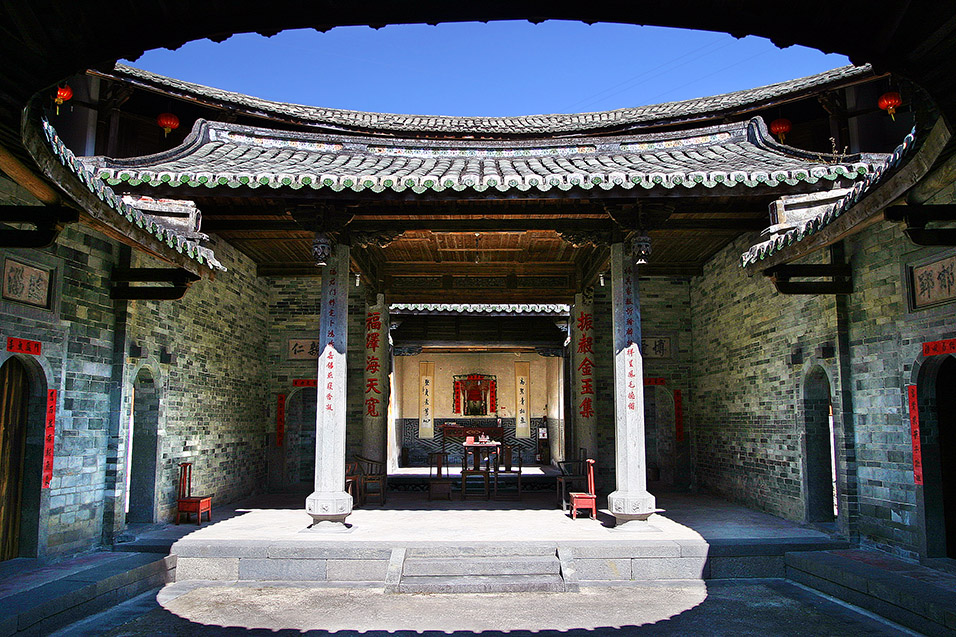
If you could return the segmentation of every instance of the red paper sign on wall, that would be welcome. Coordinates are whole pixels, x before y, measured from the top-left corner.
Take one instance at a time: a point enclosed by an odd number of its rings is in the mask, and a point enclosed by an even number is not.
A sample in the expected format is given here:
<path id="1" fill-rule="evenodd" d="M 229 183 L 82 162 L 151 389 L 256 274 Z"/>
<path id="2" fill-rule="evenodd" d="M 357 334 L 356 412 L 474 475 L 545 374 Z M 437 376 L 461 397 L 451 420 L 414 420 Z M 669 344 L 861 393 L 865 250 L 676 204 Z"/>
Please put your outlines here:
<path id="1" fill-rule="evenodd" d="M 285 412 L 286 394 L 279 394 L 277 399 L 276 432 L 276 446 L 282 446 L 283 444 L 285 424 Z"/>
<path id="2" fill-rule="evenodd" d="M 49 488 L 52 480 L 53 474 L 55 434 L 57 396 L 57 390 L 51 388 L 47 393 L 47 402 L 46 406 L 43 462 L 41 488 Z"/>
<path id="3" fill-rule="evenodd" d="M 956 339 L 951 339 L 949 340 L 945 340 L 929 342 L 924 343 L 922 347 L 923 356 L 931 356 L 956 353 Z"/>
<path id="4" fill-rule="evenodd" d="M 913 460 L 914 482 L 917 485 L 923 485 L 923 476 L 919 422 L 919 415 L 917 389 L 916 385 L 907 385 L 912 444 Z"/>
<path id="5" fill-rule="evenodd" d="M 682 442 L 684 437 L 683 426 L 683 418 L 682 395 L 681 390 L 675 389 L 673 393 L 675 408 L 675 437 L 677 442 Z"/>
<path id="6" fill-rule="evenodd" d="M 648 377 L 644 377 L 644 386 L 662 386 L 666 385 L 666 379 L 662 378 Z"/>
<path id="7" fill-rule="evenodd" d="M 40 356 L 42 347 L 40 342 L 12 337 L 7 337 L 7 351 L 15 353 L 19 353 Z"/>
<path id="8" fill-rule="evenodd" d="M 293 387 L 317 387 L 318 385 L 317 379 L 293 379 L 292 384 Z"/>

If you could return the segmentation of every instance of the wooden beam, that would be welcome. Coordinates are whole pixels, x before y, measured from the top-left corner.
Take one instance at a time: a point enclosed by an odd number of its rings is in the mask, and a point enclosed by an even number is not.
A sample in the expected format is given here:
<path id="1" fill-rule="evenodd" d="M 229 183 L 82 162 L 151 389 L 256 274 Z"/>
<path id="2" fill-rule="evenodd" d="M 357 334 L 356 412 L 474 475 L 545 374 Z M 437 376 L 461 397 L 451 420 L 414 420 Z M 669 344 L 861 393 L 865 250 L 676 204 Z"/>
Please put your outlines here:
<path id="1" fill-rule="evenodd" d="M 679 219 L 669 219 L 658 227 L 651 226 L 648 230 L 665 230 L 688 231 L 709 230 L 738 233 L 762 230 L 770 225 L 769 219 L 722 219 L 705 219 L 683 218 Z"/>
<path id="2" fill-rule="evenodd" d="M 0 228 L 0 247 L 35 248 L 43 248 L 52 244 L 67 223 L 74 222 L 78 220 L 78 213 L 75 209 L 60 205 L 38 206 L 16 205 L 12 206 L 0 206 L 0 221 L 11 223 L 20 223 L 33 225 L 35 229 L 31 230 L 12 228 Z"/>
<path id="3" fill-rule="evenodd" d="M 45 204 L 50 205 L 60 204 L 62 200 L 58 192 L 43 179 L 38 176 L 5 148 L 0 145 L 0 169 L 12 180 L 32 194 L 36 199 Z"/>
<path id="4" fill-rule="evenodd" d="M 789 263 L 842 240 L 883 219 L 883 211 L 902 197 L 925 176 L 953 135 L 943 118 L 938 118 L 926 140 L 911 159 L 894 174 L 880 184 L 860 201 L 820 231 L 798 242 L 779 250 L 765 259 L 752 262 L 746 268 L 751 275 L 781 264 Z"/>

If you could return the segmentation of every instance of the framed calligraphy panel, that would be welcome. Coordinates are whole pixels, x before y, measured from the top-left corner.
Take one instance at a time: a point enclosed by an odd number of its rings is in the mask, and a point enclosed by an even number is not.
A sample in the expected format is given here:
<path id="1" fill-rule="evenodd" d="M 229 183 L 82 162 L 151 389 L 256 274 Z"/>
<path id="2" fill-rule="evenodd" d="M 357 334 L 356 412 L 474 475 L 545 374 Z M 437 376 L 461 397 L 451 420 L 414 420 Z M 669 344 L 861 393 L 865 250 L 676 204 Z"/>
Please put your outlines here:
<path id="1" fill-rule="evenodd" d="M 314 339 L 292 338 L 288 340 L 287 349 L 287 360 L 316 360 L 319 354 L 319 339 Z"/>
<path id="2" fill-rule="evenodd" d="M 941 254 L 937 254 L 905 265 L 910 311 L 921 310 L 956 301 L 956 252 L 951 250 Z"/>
<path id="3" fill-rule="evenodd" d="M 51 301 L 51 270 L 35 266 L 7 257 L 3 264 L 3 274 L 2 293 L 3 299 L 18 302 L 45 309 L 49 309 Z"/>

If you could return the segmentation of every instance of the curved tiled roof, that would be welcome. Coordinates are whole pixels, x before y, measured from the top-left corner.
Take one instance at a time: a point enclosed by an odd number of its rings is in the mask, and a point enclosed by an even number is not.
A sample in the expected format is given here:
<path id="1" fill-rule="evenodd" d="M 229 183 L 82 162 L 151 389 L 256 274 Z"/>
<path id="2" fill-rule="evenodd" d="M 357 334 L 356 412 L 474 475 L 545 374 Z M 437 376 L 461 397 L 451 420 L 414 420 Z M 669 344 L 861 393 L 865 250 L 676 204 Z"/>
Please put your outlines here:
<path id="1" fill-rule="evenodd" d="M 539 191 L 581 189 L 665 189 L 774 187 L 865 176 L 884 156 L 858 155 L 841 158 L 810 153 L 774 142 L 761 118 L 748 121 L 677 132 L 585 138 L 523 141 L 424 140 L 416 139 L 388 140 L 379 138 L 281 131 L 199 120 L 181 146 L 159 154 L 129 159 L 89 158 L 82 160 L 110 185 L 227 188 L 299 189 L 360 192 L 494 191 Z"/>
<path id="2" fill-rule="evenodd" d="M 117 63 L 113 72 L 105 75 L 155 90 L 185 97 L 208 104 L 233 108 L 252 115 L 281 119 L 298 123 L 342 130 L 409 134 L 434 134 L 526 136 L 590 134 L 598 131 L 627 129 L 717 116 L 724 113 L 751 109 L 859 80 L 874 74 L 870 65 L 842 67 L 811 76 L 715 96 L 607 111 L 572 114 L 550 114 L 501 117 L 437 116 L 365 112 L 276 102 L 167 77 Z"/>
<path id="3" fill-rule="evenodd" d="M 225 271 L 226 269 L 215 257 L 213 251 L 200 245 L 196 241 L 169 227 L 160 223 L 151 215 L 144 212 L 125 201 L 100 179 L 89 166 L 76 158 L 74 154 L 63 142 L 47 119 L 42 118 L 42 130 L 55 155 L 65 167 L 73 173 L 102 203 L 105 208 L 151 234 L 174 250 L 209 268 Z"/>
<path id="4" fill-rule="evenodd" d="M 902 159 L 914 147 L 916 131 L 914 127 L 892 154 L 888 155 L 875 169 L 862 180 L 857 183 L 842 197 L 834 203 L 823 207 L 819 213 L 784 232 L 753 246 L 746 252 L 741 255 L 741 265 L 745 267 L 767 258 L 773 254 L 818 232 L 838 218 L 867 195 L 895 169 L 900 166 Z"/>

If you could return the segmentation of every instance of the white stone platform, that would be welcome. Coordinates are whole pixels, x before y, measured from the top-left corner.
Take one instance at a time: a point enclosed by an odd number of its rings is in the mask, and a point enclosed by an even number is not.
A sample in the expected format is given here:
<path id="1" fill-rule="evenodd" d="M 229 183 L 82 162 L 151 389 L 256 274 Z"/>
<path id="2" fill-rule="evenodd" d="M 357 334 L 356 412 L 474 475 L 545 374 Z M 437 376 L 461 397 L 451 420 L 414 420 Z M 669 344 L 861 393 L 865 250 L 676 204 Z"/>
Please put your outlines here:
<path id="1" fill-rule="evenodd" d="M 259 496 L 213 512 L 214 522 L 200 528 L 170 525 L 142 536 L 141 542 L 165 534 L 178 536 L 170 551 L 177 556 L 177 579 L 281 581 L 305 581 L 335 585 L 385 586 L 386 590 L 405 590 L 412 569 L 419 579 L 467 591 L 520 590 L 520 581 L 534 590 L 574 590 L 581 584 L 669 580 L 784 576 L 784 552 L 846 547 L 821 532 L 700 494 L 659 494 L 658 501 L 664 512 L 653 515 L 648 523 L 613 527 L 613 518 L 604 509 L 597 520 L 572 518 L 557 507 L 553 493 L 529 493 L 520 501 L 427 501 L 422 493 L 391 493 L 385 506 L 373 505 L 355 510 L 348 518 L 349 527 L 334 531 L 309 531 L 310 517 L 302 508 L 302 496 L 280 495 Z M 493 564 L 502 564 L 501 572 L 493 572 Z M 524 573 L 523 568 L 542 570 Z"/>

